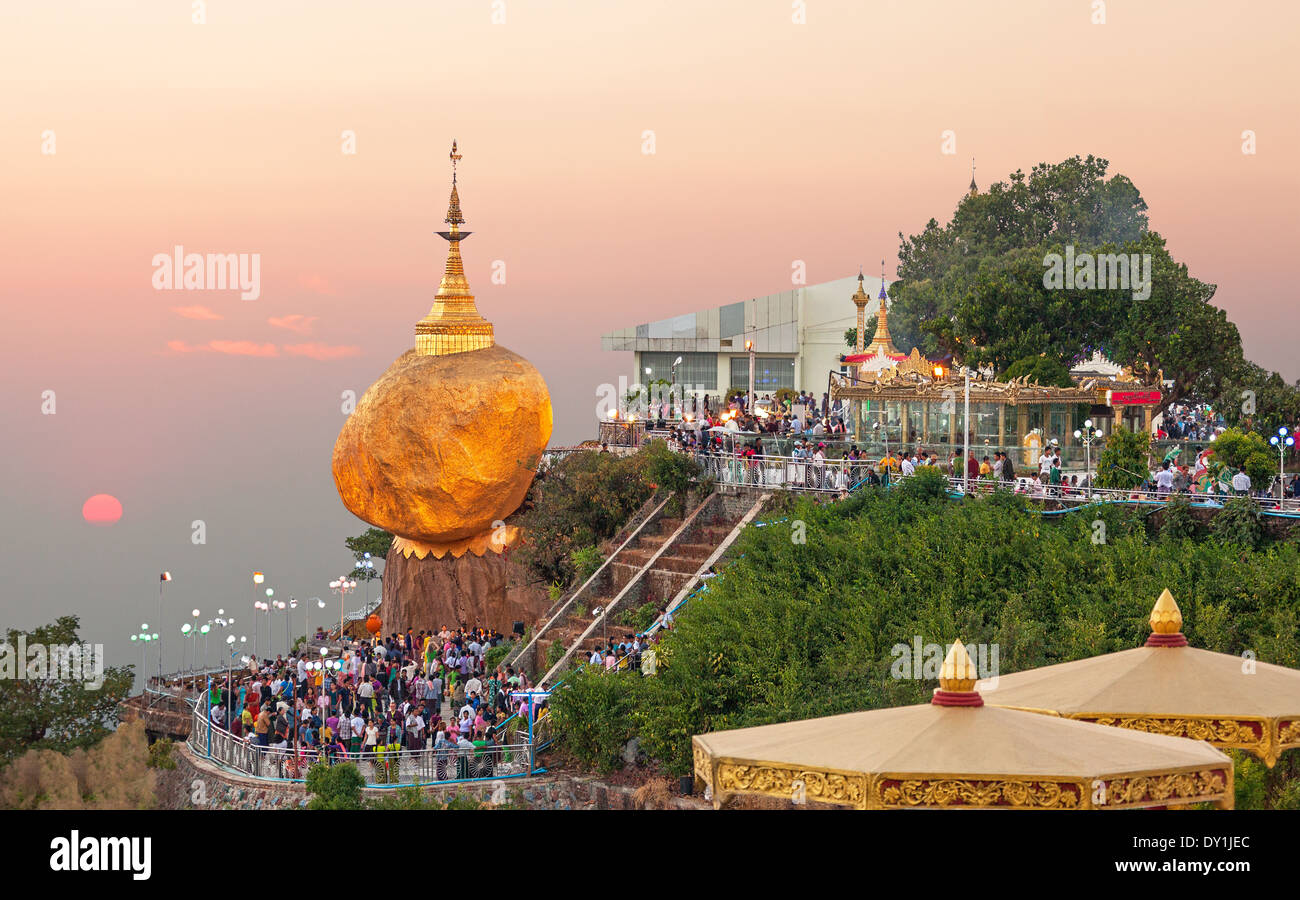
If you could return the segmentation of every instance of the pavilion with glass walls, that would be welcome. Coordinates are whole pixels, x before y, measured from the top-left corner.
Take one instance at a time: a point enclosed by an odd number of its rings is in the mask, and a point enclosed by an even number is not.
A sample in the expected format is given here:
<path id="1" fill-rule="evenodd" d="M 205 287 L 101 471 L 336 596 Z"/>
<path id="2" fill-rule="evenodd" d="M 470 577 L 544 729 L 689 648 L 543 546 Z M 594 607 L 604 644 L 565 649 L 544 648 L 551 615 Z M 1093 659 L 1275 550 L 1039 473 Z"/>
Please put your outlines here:
<path id="1" fill-rule="evenodd" d="M 1161 399 L 1161 392 L 1155 388 L 1121 391 L 1094 382 L 1068 387 L 1043 386 L 1033 383 L 1005 382 L 971 379 L 969 441 L 972 449 L 1042 446 L 1055 439 L 1065 448 L 1076 443 L 1072 434 L 1089 419 L 1107 435 L 1120 423 L 1135 430 L 1150 429 L 1152 416 Z M 962 445 L 966 442 L 965 379 L 951 373 L 924 375 L 917 372 L 884 372 L 877 378 L 864 379 L 838 374 L 831 376 L 831 396 L 846 402 L 858 401 L 862 406 L 863 434 L 856 439 L 869 442 L 885 437 L 896 445 Z M 1125 383 L 1126 388 L 1143 387 Z"/>

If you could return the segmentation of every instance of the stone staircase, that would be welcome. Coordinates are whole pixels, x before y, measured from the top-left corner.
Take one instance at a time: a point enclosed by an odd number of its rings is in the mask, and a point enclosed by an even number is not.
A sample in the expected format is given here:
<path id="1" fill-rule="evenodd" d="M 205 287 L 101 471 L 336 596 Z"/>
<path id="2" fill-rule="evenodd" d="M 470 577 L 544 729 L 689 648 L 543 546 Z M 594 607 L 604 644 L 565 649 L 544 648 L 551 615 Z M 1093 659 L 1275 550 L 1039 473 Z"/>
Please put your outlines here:
<path id="1" fill-rule="evenodd" d="M 648 604 L 654 607 L 654 617 L 660 614 L 701 569 L 749 510 L 750 504 L 739 504 L 715 492 L 704 499 L 683 519 L 664 516 L 653 521 L 607 562 L 605 577 L 589 591 L 584 603 L 571 606 L 567 615 L 538 637 L 537 670 L 547 669 L 545 679 L 552 682 L 573 658 L 584 662 L 593 650 L 644 628 L 646 622 L 631 624 L 633 617 Z M 551 647 L 558 643 L 566 649 L 554 665 L 549 665 Z M 599 618 L 593 613 L 596 608 L 603 610 Z"/>

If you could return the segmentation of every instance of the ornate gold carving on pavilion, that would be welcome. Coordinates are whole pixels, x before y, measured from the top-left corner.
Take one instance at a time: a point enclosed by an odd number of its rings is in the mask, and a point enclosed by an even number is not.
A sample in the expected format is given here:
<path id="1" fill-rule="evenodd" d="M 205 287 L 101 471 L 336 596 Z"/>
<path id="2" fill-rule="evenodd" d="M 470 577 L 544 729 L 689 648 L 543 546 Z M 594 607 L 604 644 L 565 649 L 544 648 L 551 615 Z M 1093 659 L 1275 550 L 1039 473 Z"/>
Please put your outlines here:
<path id="1" fill-rule="evenodd" d="M 1241 749 L 1256 755 L 1271 768 L 1284 750 L 1300 745 L 1300 720 L 1292 721 L 1257 717 L 1121 715 L 1074 714 L 1067 718 L 1101 725 L 1208 742 L 1216 747 Z"/>
<path id="2" fill-rule="evenodd" d="M 1005 807 L 1025 809 L 1078 809 L 1083 801 L 1083 788 L 1077 781 L 1059 781 L 1035 779 L 1011 779 L 987 781 L 960 779 L 894 779 L 882 778 L 879 783 L 882 806 L 899 808 L 918 807 Z"/>
<path id="3" fill-rule="evenodd" d="M 1105 783 L 1106 808 L 1146 805 L 1166 805 L 1172 803 L 1183 804 L 1215 801 L 1225 797 L 1231 797 L 1232 773 L 1230 768 L 1147 776 L 1139 776 L 1110 780 Z"/>
<path id="4" fill-rule="evenodd" d="M 800 798 L 837 805 L 866 808 L 868 792 L 867 777 L 860 774 L 842 773 L 773 765 L 743 765 L 723 761 L 717 764 L 716 781 L 712 782 L 715 796 L 721 799 L 738 792 L 762 794 L 788 800 Z"/>
<path id="5" fill-rule="evenodd" d="M 434 356 L 453 354 L 494 346 L 493 325 L 479 314 L 465 275 L 459 245 L 470 233 L 459 230 L 465 220 L 461 211 L 455 172 L 456 164 L 462 157 L 454 140 L 450 156 L 453 166 L 453 182 L 446 221 L 451 229 L 438 234 L 450 243 L 443 277 L 430 312 L 416 324 L 416 351 L 419 355 Z"/>

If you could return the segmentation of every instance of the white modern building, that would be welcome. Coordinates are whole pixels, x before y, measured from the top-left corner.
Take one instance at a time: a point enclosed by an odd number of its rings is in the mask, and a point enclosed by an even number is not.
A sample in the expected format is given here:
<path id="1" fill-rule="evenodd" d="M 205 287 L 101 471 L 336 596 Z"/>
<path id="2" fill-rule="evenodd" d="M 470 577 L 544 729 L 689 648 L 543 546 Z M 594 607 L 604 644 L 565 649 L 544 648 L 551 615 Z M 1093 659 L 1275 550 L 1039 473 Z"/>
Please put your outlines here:
<path id="1" fill-rule="evenodd" d="M 857 310 L 852 298 L 859 287 L 858 274 L 835 280 L 614 330 L 601 337 L 601 350 L 633 352 L 630 384 L 666 379 L 693 392 L 721 395 L 730 388 L 747 389 L 749 381 L 749 357 L 745 342 L 753 341 L 755 356 L 755 394 L 764 395 L 783 387 L 809 391 L 818 398 L 828 390 L 829 373 L 846 371 L 839 358 L 853 350 L 845 344 L 845 332 L 857 325 Z M 877 314 L 881 278 L 865 278 L 863 283 L 871 300 L 866 309 L 867 318 Z"/>

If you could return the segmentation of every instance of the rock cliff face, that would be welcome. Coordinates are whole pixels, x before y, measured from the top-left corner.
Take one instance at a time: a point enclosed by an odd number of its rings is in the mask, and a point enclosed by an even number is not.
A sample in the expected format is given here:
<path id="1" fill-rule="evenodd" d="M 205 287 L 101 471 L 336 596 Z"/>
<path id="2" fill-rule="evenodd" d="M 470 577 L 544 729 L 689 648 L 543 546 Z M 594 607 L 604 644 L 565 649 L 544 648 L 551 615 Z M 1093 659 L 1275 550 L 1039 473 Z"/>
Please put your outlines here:
<path id="1" fill-rule="evenodd" d="M 448 555 L 439 560 L 430 554 L 422 560 L 414 555 L 406 557 L 400 551 L 390 550 L 386 560 L 381 606 L 382 634 L 403 633 L 409 627 L 415 630 L 465 625 L 495 628 L 508 635 L 517 620 L 530 625 L 549 608 L 549 597 L 542 586 L 527 584 L 523 568 L 502 555 L 490 552 L 478 557 L 469 552 L 458 559 Z"/>

